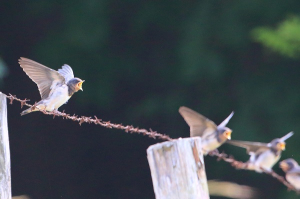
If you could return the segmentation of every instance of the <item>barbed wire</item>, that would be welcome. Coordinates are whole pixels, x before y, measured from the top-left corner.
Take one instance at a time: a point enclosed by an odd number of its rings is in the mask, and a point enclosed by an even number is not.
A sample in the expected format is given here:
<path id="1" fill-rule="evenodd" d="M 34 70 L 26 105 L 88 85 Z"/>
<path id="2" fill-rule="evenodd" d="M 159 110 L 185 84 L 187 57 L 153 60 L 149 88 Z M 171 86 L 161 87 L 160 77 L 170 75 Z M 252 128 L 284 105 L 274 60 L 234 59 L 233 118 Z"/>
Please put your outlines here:
<path id="1" fill-rule="evenodd" d="M 50 112 L 48 112 L 44 110 L 42 110 L 35 106 L 38 104 L 36 103 L 33 105 L 26 103 L 31 100 L 24 98 L 26 99 L 22 100 L 16 97 L 16 95 L 9 94 L 9 95 L 3 94 L 11 101 L 8 103 L 13 104 L 14 99 L 15 100 L 21 103 L 21 107 L 22 109 L 24 105 L 25 106 L 31 107 L 32 110 L 37 109 L 41 112 L 47 115 L 53 115 L 53 118 L 57 117 L 56 116 L 64 118 L 62 119 L 67 119 L 78 122 L 80 126 L 83 123 L 93 123 L 96 125 L 100 125 L 107 128 L 112 128 L 124 130 L 127 133 L 135 133 L 144 135 L 149 136 L 149 137 L 154 139 L 158 138 L 159 139 L 171 141 L 172 139 L 167 135 L 159 133 L 156 132 L 151 129 L 150 130 L 142 129 L 135 127 L 131 125 L 127 125 L 125 126 L 121 124 L 112 123 L 109 121 L 104 121 L 94 116 L 94 118 L 85 116 L 71 115 L 64 112 L 64 111 L 60 112 L 55 110 Z"/>
<path id="2" fill-rule="evenodd" d="M 37 109 L 41 112 L 47 115 L 53 115 L 54 119 L 56 116 L 64 118 L 62 119 L 67 119 L 78 122 L 80 126 L 83 123 L 93 123 L 96 125 L 100 125 L 107 128 L 113 128 L 123 130 L 127 133 L 135 133 L 149 136 L 151 138 L 156 139 L 156 138 L 169 141 L 174 140 L 165 134 L 157 133 L 156 131 L 143 129 L 138 128 L 131 125 L 125 125 L 112 123 L 109 121 L 104 121 L 94 116 L 94 118 L 85 116 L 72 115 L 68 114 L 63 111 L 62 112 L 56 111 L 48 112 L 44 110 L 41 110 L 37 107 L 36 107 L 37 103 L 33 105 L 26 103 L 31 100 L 24 98 L 26 99 L 22 100 L 11 94 L 7 95 L 3 93 L 10 101 L 9 104 L 13 104 L 14 99 L 15 100 L 21 103 L 21 107 L 26 106 L 31 107 L 33 111 L 33 109 Z M 222 160 L 226 162 L 232 164 L 230 165 L 236 169 L 247 169 L 248 164 L 240 161 L 235 160 L 234 157 L 223 152 L 219 154 L 218 150 L 214 150 L 209 153 L 210 156 L 218 157 L 217 158 L 218 161 Z M 300 192 L 295 187 L 285 180 L 285 178 L 279 175 L 273 171 L 268 171 L 262 168 L 261 168 L 265 173 L 271 176 L 276 179 L 283 184 L 290 190 L 295 191 L 298 195 Z"/>
<path id="3" fill-rule="evenodd" d="M 219 153 L 218 150 L 216 150 L 209 152 L 210 157 L 211 156 L 217 157 L 217 161 L 223 160 L 224 161 L 231 164 L 231 166 L 237 169 L 246 169 L 248 168 L 248 164 L 240 161 L 235 160 L 233 156 L 231 155 L 227 155 L 225 152 Z M 282 176 L 281 176 L 275 172 L 273 170 L 269 171 L 261 167 L 260 169 L 265 173 L 271 176 L 276 179 L 283 184 L 289 189 L 287 190 L 292 190 L 296 192 L 298 194 L 300 194 L 299 190 L 294 187 L 293 185 L 286 181 L 284 177 Z"/>

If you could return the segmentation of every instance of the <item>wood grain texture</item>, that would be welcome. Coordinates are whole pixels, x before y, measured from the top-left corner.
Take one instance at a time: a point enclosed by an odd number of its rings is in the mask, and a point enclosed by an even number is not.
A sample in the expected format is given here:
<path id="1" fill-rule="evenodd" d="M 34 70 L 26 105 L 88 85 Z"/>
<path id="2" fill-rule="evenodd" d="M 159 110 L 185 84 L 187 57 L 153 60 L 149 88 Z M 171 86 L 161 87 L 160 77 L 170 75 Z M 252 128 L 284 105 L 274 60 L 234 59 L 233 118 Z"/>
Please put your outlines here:
<path id="1" fill-rule="evenodd" d="M 208 199 L 209 195 L 206 176 L 201 144 L 201 137 L 194 137 L 192 138 L 186 138 L 160 143 L 150 146 L 147 150 L 147 156 L 150 168 L 156 199 Z"/>
<path id="2" fill-rule="evenodd" d="M 9 139 L 8 133 L 7 116 L 7 105 L 6 96 L 0 92 L 0 199 L 11 199 L 11 163 L 10 158 Z"/>

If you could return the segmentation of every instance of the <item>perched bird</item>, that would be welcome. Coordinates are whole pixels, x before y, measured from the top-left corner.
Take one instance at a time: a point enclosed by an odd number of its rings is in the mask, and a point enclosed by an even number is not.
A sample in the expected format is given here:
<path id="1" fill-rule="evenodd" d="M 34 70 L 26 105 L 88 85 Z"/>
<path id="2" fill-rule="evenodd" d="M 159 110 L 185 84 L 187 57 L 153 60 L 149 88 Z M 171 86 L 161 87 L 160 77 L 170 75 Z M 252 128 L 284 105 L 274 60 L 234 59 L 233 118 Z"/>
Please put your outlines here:
<path id="1" fill-rule="evenodd" d="M 56 110 L 61 106 L 68 101 L 73 94 L 79 90 L 83 90 L 82 87 L 82 83 L 85 81 L 78 78 L 74 78 L 73 69 L 68 65 L 63 65 L 62 68 L 56 71 L 45 66 L 32 60 L 22 57 L 18 60 L 20 65 L 28 76 L 37 84 L 41 97 L 41 99 L 36 105 L 37 108 L 32 109 L 32 108 L 27 109 L 22 112 L 21 115 L 24 115 L 34 111 L 38 111 L 38 109 L 48 111 L 52 111 Z"/>
<path id="2" fill-rule="evenodd" d="M 218 126 L 213 122 L 207 118 L 200 114 L 186 107 L 183 106 L 179 108 L 179 112 L 190 127 L 190 137 L 194 137 L 199 136 L 202 138 L 202 146 L 203 154 L 207 155 L 207 153 L 216 149 L 220 146 L 226 141 L 231 139 L 231 136 L 232 130 L 227 127 L 226 126 L 229 121 L 233 115 L 234 114 L 233 112 L 219 125 Z"/>
<path id="3" fill-rule="evenodd" d="M 284 160 L 280 162 L 280 166 L 282 170 L 286 173 L 286 180 L 291 184 L 297 189 L 300 190 L 300 167 L 296 161 L 294 159 L 290 158 L 285 160 Z"/>
<path id="4" fill-rule="evenodd" d="M 250 159 L 247 163 L 247 169 L 252 170 L 254 170 L 258 172 L 262 172 L 263 171 L 261 168 L 265 169 L 263 170 L 271 171 L 274 164 L 280 159 L 281 153 L 285 148 L 285 140 L 289 138 L 293 135 L 293 132 L 291 132 L 281 138 L 278 138 L 274 139 L 269 143 L 252 142 L 244 141 L 231 140 L 227 142 L 229 144 L 245 148 L 247 149 L 247 153 L 250 155 Z"/>

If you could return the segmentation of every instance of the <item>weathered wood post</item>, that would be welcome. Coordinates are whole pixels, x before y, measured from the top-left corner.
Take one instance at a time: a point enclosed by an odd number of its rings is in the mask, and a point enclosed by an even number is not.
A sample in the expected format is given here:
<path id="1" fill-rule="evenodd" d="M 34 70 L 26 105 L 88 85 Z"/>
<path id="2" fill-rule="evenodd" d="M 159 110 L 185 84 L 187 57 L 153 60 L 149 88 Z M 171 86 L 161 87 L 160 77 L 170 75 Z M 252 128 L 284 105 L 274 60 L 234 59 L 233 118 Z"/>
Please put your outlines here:
<path id="1" fill-rule="evenodd" d="M 147 156 L 150 168 L 156 199 L 209 199 L 209 195 L 206 176 L 201 144 L 201 137 L 194 137 L 192 138 L 186 138 L 160 143 L 150 146 L 147 150 Z"/>
<path id="2" fill-rule="evenodd" d="M 9 139 L 8 133 L 7 116 L 7 103 L 6 96 L 2 93 L 0 91 L 0 199 L 11 199 L 11 167 L 10 158 Z"/>

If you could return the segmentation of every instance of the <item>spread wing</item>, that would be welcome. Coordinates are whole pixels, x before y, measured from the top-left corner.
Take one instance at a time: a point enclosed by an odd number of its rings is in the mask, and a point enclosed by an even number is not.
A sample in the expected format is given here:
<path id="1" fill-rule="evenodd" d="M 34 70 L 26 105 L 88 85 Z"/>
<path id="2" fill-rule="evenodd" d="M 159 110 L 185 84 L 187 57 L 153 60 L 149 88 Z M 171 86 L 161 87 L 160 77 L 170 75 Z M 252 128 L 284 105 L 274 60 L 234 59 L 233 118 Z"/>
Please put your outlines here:
<path id="1" fill-rule="evenodd" d="M 179 108 L 179 112 L 190 127 L 190 136 L 192 137 L 197 136 L 201 136 L 201 138 L 204 134 L 210 134 L 211 132 L 215 132 L 217 128 L 216 124 L 207 118 L 200 114 L 184 106 Z"/>
<path id="2" fill-rule="evenodd" d="M 37 85 L 42 99 L 44 99 L 48 97 L 51 90 L 52 85 L 56 86 L 57 83 L 61 84 L 65 84 L 65 79 L 60 73 L 41 64 L 29 59 L 21 57 L 19 61 L 20 66 L 22 67 L 24 71 Z"/>
<path id="3" fill-rule="evenodd" d="M 66 64 L 62 66 L 62 69 L 58 69 L 58 73 L 64 77 L 66 82 L 70 81 L 69 80 L 74 78 L 74 74 L 72 68 L 68 65 Z"/>
<path id="4" fill-rule="evenodd" d="M 240 147 L 244 148 L 246 149 L 248 154 L 250 154 L 252 152 L 257 153 L 255 152 L 267 150 L 270 148 L 267 145 L 267 143 L 254 142 L 242 141 L 232 140 L 228 140 L 226 143 Z"/>

